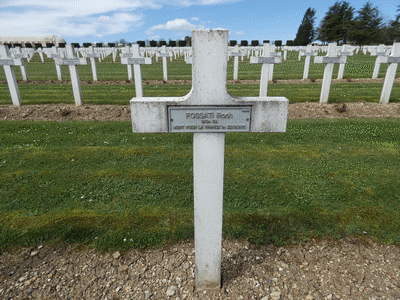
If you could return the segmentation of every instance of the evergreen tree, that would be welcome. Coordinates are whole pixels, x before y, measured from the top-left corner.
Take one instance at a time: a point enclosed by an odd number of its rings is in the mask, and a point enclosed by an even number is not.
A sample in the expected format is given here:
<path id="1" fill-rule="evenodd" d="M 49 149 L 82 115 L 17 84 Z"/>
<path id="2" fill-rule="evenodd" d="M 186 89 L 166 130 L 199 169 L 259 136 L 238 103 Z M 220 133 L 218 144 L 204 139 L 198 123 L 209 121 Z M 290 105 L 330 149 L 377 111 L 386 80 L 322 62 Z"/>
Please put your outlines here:
<path id="1" fill-rule="evenodd" d="M 400 42 L 400 13 L 399 13 L 394 21 L 391 21 L 388 27 L 388 34 L 392 42 Z M 399 4 L 397 11 L 398 12 L 400 12 L 400 6 Z"/>
<path id="2" fill-rule="evenodd" d="M 314 24 L 315 20 L 315 15 L 316 11 L 314 9 L 308 8 L 298 29 L 294 43 L 296 45 L 307 45 L 311 43 L 314 40 L 315 36 Z"/>
<path id="3" fill-rule="evenodd" d="M 321 22 L 318 32 L 317 39 L 324 42 L 328 42 L 347 43 L 349 40 L 349 36 L 354 23 L 353 21 L 354 9 L 347 1 L 337 1 L 334 5 L 330 7 L 326 15 Z"/>
<path id="4" fill-rule="evenodd" d="M 355 19 L 355 25 L 352 32 L 352 38 L 357 44 L 361 45 L 378 44 L 384 42 L 382 32 L 383 26 L 383 22 L 379 11 L 377 7 L 373 7 L 369 0 L 359 12 L 358 10 L 358 15 Z"/>

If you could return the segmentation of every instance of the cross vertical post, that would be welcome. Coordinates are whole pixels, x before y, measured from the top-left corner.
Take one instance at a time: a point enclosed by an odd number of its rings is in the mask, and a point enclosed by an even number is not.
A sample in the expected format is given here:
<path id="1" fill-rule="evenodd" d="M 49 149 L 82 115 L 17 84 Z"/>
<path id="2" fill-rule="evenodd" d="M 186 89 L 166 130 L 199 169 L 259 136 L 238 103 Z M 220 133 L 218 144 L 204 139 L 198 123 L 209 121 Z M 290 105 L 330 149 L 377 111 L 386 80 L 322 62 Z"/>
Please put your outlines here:
<path id="1" fill-rule="evenodd" d="M 228 30 L 198 31 L 194 30 L 192 34 L 193 60 L 192 67 L 192 89 L 185 97 L 154 97 L 132 98 L 131 104 L 132 130 L 137 133 L 164 132 L 193 132 L 194 223 L 195 227 L 195 278 L 197 291 L 219 289 L 221 284 L 221 262 L 223 193 L 225 132 L 284 132 L 286 127 L 288 108 L 288 100 L 283 97 L 233 97 L 226 91 L 228 50 Z"/>
<path id="2" fill-rule="evenodd" d="M 382 90 L 380 99 L 380 103 L 387 104 L 389 103 L 389 101 L 393 85 L 395 78 L 398 65 L 400 62 L 400 43 L 394 43 L 391 52 L 391 54 L 387 57 L 387 61 L 386 61 L 389 65 L 387 69 L 385 79 Z"/>

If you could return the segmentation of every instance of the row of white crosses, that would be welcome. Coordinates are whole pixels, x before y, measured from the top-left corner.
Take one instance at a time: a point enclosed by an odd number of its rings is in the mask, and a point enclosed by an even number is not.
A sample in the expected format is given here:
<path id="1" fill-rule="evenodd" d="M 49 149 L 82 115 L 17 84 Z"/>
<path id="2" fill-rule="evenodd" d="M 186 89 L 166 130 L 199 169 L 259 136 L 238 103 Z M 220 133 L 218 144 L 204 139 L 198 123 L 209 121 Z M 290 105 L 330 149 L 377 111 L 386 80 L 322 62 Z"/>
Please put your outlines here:
<path id="1" fill-rule="evenodd" d="M 347 56 L 351 55 L 352 52 L 348 52 L 344 50 L 338 54 L 336 50 L 336 43 L 330 43 L 328 46 L 327 56 L 318 56 L 314 58 L 314 63 L 325 63 L 326 65 L 324 71 L 323 81 L 322 84 L 320 98 L 320 103 L 327 103 L 328 101 L 332 77 L 333 69 L 335 63 L 339 63 L 344 66 L 346 62 Z M 381 61 L 389 64 L 386 74 L 380 98 L 380 103 L 388 104 L 393 85 L 398 65 L 400 61 L 400 43 L 394 43 L 390 55 L 386 57 L 382 57 Z M 339 70 L 339 75 L 343 76 L 343 71 Z"/>
<path id="2" fill-rule="evenodd" d="M 326 49 L 329 53 L 325 56 L 317 56 L 314 60 L 315 63 L 326 63 L 320 97 L 320 103 L 328 103 L 334 63 L 340 63 L 338 79 L 343 78 L 344 67 L 348 56 L 352 55 L 354 48 L 349 52 L 344 45 L 339 53 L 335 43 L 330 43 Z M 61 65 L 70 65 L 71 80 L 76 105 L 82 105 L 79 77 L 76 66 L 80 64 L 87 64 L 87 59 L 79 59 L 73 54 L 67 54 L 66 49 L 59 49 L 53 47 L 42 50 L 50 57 L 54 58 L 58 79 L 62 81 Z M 377 59 L 378 63 L 375 67 L 374 74 L 379 67 L 380 63 L 388 63 L 390 67 L 385 78 L 385 82 L 380 99 L 380 103 L 388 103 L 390 96 L 398 63 L 399 55 L 395 53 L 399 47 L 395 45 L 384 52 L 382 46 L 374 52 L 372 49 L 372 54 L 380 55 Z M 269 44 L 265 44 L 262 51 L 258 52 L 264 54 L 260 57 L 251 57 L 250 63 L 263 63 L 260 84 L 260 96 L 266 96 L 267 92 L 268 80 L 272 80 L 273 66 L 276 63 L 281 63 L 280 54 L 274 51 L 274 46 Z M 125 63 L 128 61 L 121 59 L 128 67 L 128 72 L 129 80 L 132 80 L 132 64 L 134 68 L 139 68 L 135 73 L 135 78 L 136 96 L 141 97 L 143 93 L 142 81 L 140 67 L 141 64 L 152 64 L 151 58 L 145 59 L 141 57 L 139 45 L 134 45 L 131 53 L 128 46 L 122 56 L 124 58 L 132 58 L 131 63 Z M 21 72 L 25 81 L 27 77 L 23 59 L 24 55 L 20 53 L 20 49 L 14 49 L 11 58 L 18 58 L 18 64 L 21 68 Z M 97 74 L 94 57 L 98 57 L 90 46 L 83 55 L 91 59 L 93 78 L 97 82 Z M 304 54 L 306 56 L 303 79 L 307 78 L 308 74 L 310 56 L 316 56 L 316 52 L 312 52 L 310 45 Z M 234 69 L 234 78 L 237 79 L 238 67 L 238 58 L 240 55 L 237 46 L 232 56 L 235 56 Z M 163 46 L 162 53 L 167 53 L 163 57 L 164 80 L 167 80 L 166 58 L 172 56 Z M 21 105 L 16 103 L 20 103 L 19 94 L 13 87 L 11 87 L 13 98 L 18 100 L 13 100 L 14 105 Z M 186 62 L 191 64 L 191 57 L 186 57 Z M 73 53 L 74 49 L 69 45 L 69 51 Z M 391 56 L 385 55 L 391 50 Z M 190 54 L 190 49 L 185 51 Z"/>
<path id="3" fill-rule="evenodd" d="M 221 254 L 222 232 L 223 198 L 224 164 L 225 132 L 285 132 L 288 109 L 288 99 L 281 97 L 231 97 L 226 90 L 228 51 L 227 47 L 228 37 L 228 30 L 216 30 L 214 31 L 192 31 L 193 51 L 192 78 L 192 88 L 189 94 L 183 97 L 157 98 L 132 98 L 131 103 L 132 128 L 135 133 L 189 132 L 193 132 L 193 161 L 194 195 L 195 253 L 195 279 L 197 291 L 220 289 L 221 279 Z"/>

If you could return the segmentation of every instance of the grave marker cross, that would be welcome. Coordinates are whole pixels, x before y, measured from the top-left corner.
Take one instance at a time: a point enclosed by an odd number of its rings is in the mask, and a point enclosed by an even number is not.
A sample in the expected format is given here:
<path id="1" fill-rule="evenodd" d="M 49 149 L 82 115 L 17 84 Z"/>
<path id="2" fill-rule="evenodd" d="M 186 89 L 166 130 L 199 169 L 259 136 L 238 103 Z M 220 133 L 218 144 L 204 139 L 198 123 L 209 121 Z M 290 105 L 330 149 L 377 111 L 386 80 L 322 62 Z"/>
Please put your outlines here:
<path id="1" fill-rule="evenodd" d="M 270 49 L 270 45 L 269 43 L 265 43 L 263 47 L 263 56 L 259 57 L 253 56 L 250 57 L 250 63 L 253 64 L 262 64 L 261 76 L 260 83 L 260 91 L 259 96 L 262 97 L 266 97 L 267 95 L 268 82 L 270 74 L 269 70 L 273 64 L 281 63 L 282 61 L 281 57 L 274 55 L 272 55 Z"/>
<path id="2" fill-rule="evenodd" d="M 95 53 L 93 47 L 94 46 L 89 46 L 87 50 L 87 52 L 83 52 L 83 56 L 90 59 L 91 67 L 92 71 L 93 81 L 97 82 L 97 73 L 96 62 L 95 58 L 99 58 L 100 60 L 100 53 Z"/>
<path id="3" fill-rule="evenodd" d="M 334 65 L 336 63 L 345 63 L 346 57 L 343 56 L 339 57 L 336 51 L 337 43 L 329 43 L 328 47 L 327 56 L 316 56 L 314 59 L 314 63 L 325 63 L 326 65 L 324 71 L 323 81 L 322 84 L 320 98 L 320 103 L 327 103 L 328 101 L 331 83 Z"/>
<path id="4" fill-rule="evenodd" d="M 2 65 L 4 69 L 5 74 L 11 97 L 14 106 L 20 106 L 21 104 L 20 94 L 19 92 L 18 85 L 13 67 L 14 66 L 19 64 L 21 60 L 17 59 L 13 59 L 10 54 L 8 47 L 4 45 L 0 45 L 0 65 Z"/>
<path id="5" fill-rule="evenodd" d="M 341 51 L 340 50 L 339 55 L 340 57 L 344 57 L 344 62 L 340 62 L 339 71 L 338 70 L 338 75 L 337 79 L 343 79 L 344 72 L 345 66 L 347 59 L 348 56 L 352 56 L 353 54 L 353 52 L 349 50 L 347 45 L 343 45 Z"/>
<path id="6" fill-rule="evenodd" d="M 380 103 L 388 104 L 389 102 L 390 97 L 393 85 L 395 78 L 398 65 L 400 62 L 400 43 L 394 43 L 391 52 L 390 56 L 389 56 L 384 59 L 382 59 L 382 62 L 390 64 L 389 65 L 387 69 L 385 78 L 382 90 L 380 99 Z"/>
<path id="7" fill-rule="evenodd" d="M 89 61 L 85 58 L 80 58 L 76 57 L 74 49 L 72 44 L 68 44 L 70 45 L 66 45 L 67 58 L 56 57 L 55 60 L 56 65 L 68 65 L 70 74 L 71 82 L 73 90 L 74 98 L 76 106 L 82 105 L 82 97 L 80 85 L 79 75 L 77 65 L 87 65 Z"/>
<path id="8" fill-rule="evenodd" d="M 141 64 L 152 64 L 152 58 L 148 57 L 141 57 L 140 53 L 140 49 L 138 44 L 134 44 L 133 46 L 132 44 L 131 52 L 127 53 L 124 53 L 121 58 L 121 64 L 125 64 L 128 65 L 128 70 L 132 64 L 133 65 L 135 81 L 135 85 L 136 97 L 143 97 L 143 87 L 141 71 Z"/>
<path id="9" fill-rule="evenodd" d="M 163 69 L 163 78 L 165 81 L 168 80 L 167 69 L 167 59 L 168 57 L 172 59 L 172 55 L 170 51 L 167 51 L 166 46 L 164 45 L 159 53 L 157 53 L 157 56 L 161 56 L 162 57 Z"/>
<path id="10" fill-rule="evenodd" d="M 312 45 L 308 45 L 305 52 L 301 55 L 306 56 L 305 61 L 303 75 L 303 80 L 308 79 L 309 70 L 311 58 L 311 56 L 316 56 L 317 54 L 317 52 L 314 52 L 312 48 Z"/>
<path id="11" fill-rule="evenodd" d="M 234 50 L 229 54 L 234 57 L 234 69 L 233 78 L 234 80 L 238 80 L 238 74 L 239 60 L 239 56 L 242 56 L 242 54 L 239 49 L 239 47 L 237 44 L 234 48 Z"/>
<path id="12" fill-rule="evenodd" d="M 377 79 L 378 77 L 379 72 L 381 63 L 382 61 L 382 57 L 383 57 L 387 56 L 385 50 L 385 46 L 384 44 L 380 44 L 377 49 L 374 50 L 376 51 L 371 52 L 371 56 L 377 56 L 375 63 L 373 72 L 372 79 Z"/>
<path id="13" fill-rule="evenodd" d="M 192 78 L 192 88 L 188 95 L 183 97 L 157 98 L 132 98 L 131 105 L 132 128 L 135 133 L 164 132 L 193 132 L 194 211 L 195 219 L 195 244 L 196 286 L 197 290 L 212 289 L 219 289 L 221 280 L 221 258 L 224 158 L 225 132 L 231 131 L 260 132 L 284 132 L 286 127 L 288 108 L 288 100 L 283 97 L 231 97 L 226 90 L 228 47 L 228 30 L 216 30 L 214 31 L 192 31 L 193 51 Z"/>
<path id="14" fill-rule="evenodd" d="M 13 58 L 20 59 L 20 69 L 23 80 L 26 81 L 28 80 L 27 72 L 26 69 L 24 59 L 27 56 L 21 51 L 21 47 L 16 47 L 14 48 L 14 52 L 15 53 L 11 54 Z"/>

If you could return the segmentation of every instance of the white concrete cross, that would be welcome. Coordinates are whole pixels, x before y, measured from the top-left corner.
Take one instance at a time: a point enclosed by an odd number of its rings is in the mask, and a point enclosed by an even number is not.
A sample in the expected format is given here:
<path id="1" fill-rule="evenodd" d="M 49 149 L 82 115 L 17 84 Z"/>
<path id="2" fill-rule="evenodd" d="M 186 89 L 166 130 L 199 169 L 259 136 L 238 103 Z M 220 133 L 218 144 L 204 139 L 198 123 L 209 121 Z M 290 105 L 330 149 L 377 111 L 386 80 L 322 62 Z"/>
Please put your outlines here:
<path id="1" fill-rule="evenodd" d="M 39 54 L 40 60 L 41 58 L 42 64 L 44 62 L 43 51 L 43 49 L 41 48 L 39 48 L 35 51 Z"/>
<path id="2" fill-rule="evenodd" d="M 386 57 L 385 46 L 384 44 L 380 44 L 376 50 L 371 52 L 371 56 L 377 56 L 375 63 L 373 72 L 372 79 L 374 79 L 378 78 L 379 70 L 380 70 L 380 66 L 382 62 L 382 57 Z"/>
<path id="3" fill-rule="evenodd" d="M 284 132 L 286 127 L 288 108 L 288 100 L 283 97 L 233 97 L 226 91 L 228 47 L 228 30 L 200 31 L 194 30 L 192 34 L 193 55 L 192 76 L 192 88 L 189 94 L 183 97 L 160 98 L 162 97 L 131 99 L 131 112 L 133 132 L 139 133 L 164 132 L 193 132 L 194 211 L 195 225 L 195 244 L 196 286 L 197 290 L 212 289 L 219 289 L 221 281 L 221 254 L 223 197 L 224 158 L 225 132 Z"/>
<path id="4" fill-rule="evenodd" d="M 120 54 L 121 60 L 121 65 L 122 63 L 122 59 L 125 58 L 130 58 L 134 54 L 130 53 L 130 48 L 129 46 L 125 46 L 125 47 Z M 127 64 L 128 79 L 130 82 L 133 78 L 132 71 L 132 66 L 131 64 Z"/>
<path id="5" fill-rule="evenodd" d="M 239 60 L 239 56 L 242 56 L 242 54 L 239 49 L 239 47 L 237 44 L 234 48 L 234 49 L 231 53 L 230 51 L 230 56 L 233 56 L 234 58 L 234 65 L 233 80 L 238 80 L 238 74 Z"/>
<path id="6" fill-rule="evenodd" d="M 326 65 L 324 71 L 323 81 L 322 84 L 320 98 L 320 103 L 327 103 L 328 101 L 331 83 L 334 65 L 336 63 L 345 63 L 345 57 L 339 57 L 336 50 L 337 44 L 335 43 L 329 43 L 327 52 L 327 56 L 316 56 L 314 59 L 314 63 L 325 63 Z"/>
<path id="7" fill-rule="evenodd" d="M 140 98 L 143 97 L 143 85 L 141 71 L 141 64 L 152 64 L 152 58 L 148 57 L 142 57 L 140 54 L 140 49 L 138 44 L 133 44 L 130 52 L 124 54 L 130 54 L 128 55 L 124 55 L 121 59 L 121 64 L 127 64 L 129 69 L 132 64 L 134 70 L 135 84 L 136 98 Z"/>
<path id="8" fill-rule="evenodd" d="M 16 106 L 20 106 L 21 104 L 21 100 L 18 85 L 13 67 L 13 66 L 18 65 L 21 63 L 21 59 L 15 59 L 11 57 L 8 47 L 4 45 L 0 45 L 0 65 L 2 65 L 3 66 L 7 82 L 11 97 L 13 105 Z"/>
<path id="9" fill-rule="evenodd" d="M 25 54 L 23 54 L 20 47 L 15 47 L 13 53 L 11 53 L 11 56 L 16 59 L 19 59 L 20 61 L 20 69 L 23 80 L 26 81 L 28 80 L 27 72 L 26 70 L 24 58 L 26 57 Z"/>
<path id="10" fill-rule="evenodd" d="M 62 74 L 62 70 L 60 65 L 56 63 L 55 59 L 58 58 L 64 58 L 64 54 L 60 52 L 58 48 L 55 46 L 51 47 L 53 48 L 45 48 L 44 51 L 49 58 L 53 58 L 55 62 L 55 66 L 58 80 L 61 81 L 63 80 Z"/>
<path id="11" fill-rule="evenodd" d="M 339 56 L 342 57 L 344 57 L 344 62 L 340 62 L 339 68 L 338 75 L 337 79 L 343 79 L 344 72 L 346 61 L 347 63 L 347 57 L 353 55 L 353 53 L 349 48 L 347 45 L 343 45 L 341 51 L 339 52 Z"/>
<path id="12" fill-rule="evenodd" d="M 82 97 L 80 85 L 79 75 L 77 65 L 87 65 L 89 61 L 85 58 L 80 58 L 76 57 L 75 52 L 73 46 L 70 44 L 66 46 L 67 58 L 54 58 L 56 65 L 68 65 L 69 69 L 74 98 L 76 106 L 82 105 Z"/>
<path id="13" fill-rule="evenodd" d="M 313 51 L 311 43 L 310 45 L 308 45 L 305 51 L 302 55 L 306 57 L 305 60 L 303 75 L 303 80 L 308 79 L 309 69 L 312 55 L 313 56 L 317 56 L 318 54 L 317 52 Z"/>
<path id="14" fill-rule="evenodd" d="M 262 64 L 261 76 L 260 83 L 260 91 L 259 96 L 261 97 L 265 97 L 267 96 L 267 92 L 269 76 L 269 68 L 274 65 L 272 64 L 282 63 L 282 61 L 281 57 L 275 55 L 271 55 L 270 49 L 270 45 L 269 43 L 265 43 L 263 47 L 263 56 L 259 57 L 251 56 L 250 59 L 250 63 L 253 64 Z"/>
<path id="15" fill-rule="evenodd" d="M 167 69 L 167 58 L 171 58 L 172 60 L 172 55 L 170 51 L 167 51 L 166 46 L 164 45 L 159 53 L 158 51 L 157 53 L 157 57 L 160 56 L 162 57 L 163 69 L 163 78 L 165 81 L 168 80 Z"/>
<path id="16" fill-rule="evenodd" d="M 96 62 L 95 58 L 99 58 L 100 60 L 100 53 L 95 53 L 93 47 L 94 46 L 89 46 L 87 50 L 88 51 L 86 51 L 82 53 L 83 57 L 88 58 L 90 59 L 91 67 L 92 71 L 93 81 L 97 82 L 98 81 L 97 77 L 97 73 Z"/>
<path id="17" fill-rule="evenodd" d="M 275 52 L 276 48 L 276 46 L 272 44 L 270 44 L 270 56 L 274 57 L 278 57 L 281 58 L 281 53 L 282 52 Z M 269 71 L 268 81 L 269 80 L 273 80 L 274 64 L 270 64 Z M 280 59 L 278 63 L 280 63 L 283 61 Z"/>
<path id="18" fill-rule="evenodd" d="M 394 81 L 395 78 L 398 65 L 400 62 L 400 43 L 394 43 L 392 49 L 391 54 L 387 57 L 386 57 L 385 61 L 381 61 L 384 63 L 388 63 L 389 65 L 387 69 L 385 79 L 382 90 L 380 99 L 380 103 L 387 104 L 389 103 L 389 101 Z"/>

